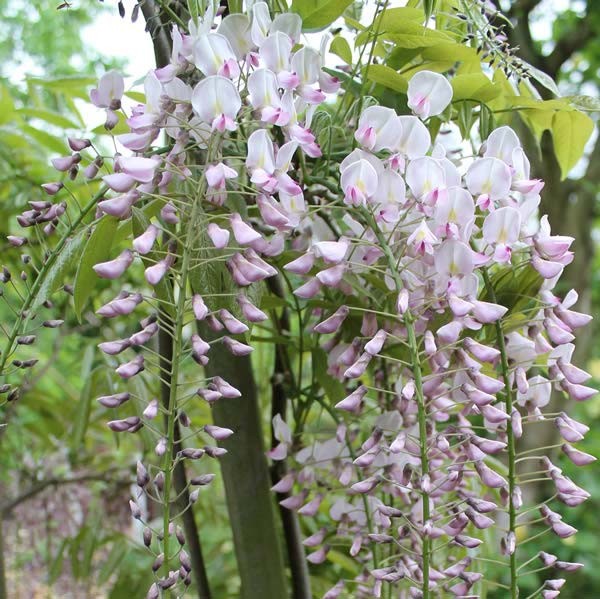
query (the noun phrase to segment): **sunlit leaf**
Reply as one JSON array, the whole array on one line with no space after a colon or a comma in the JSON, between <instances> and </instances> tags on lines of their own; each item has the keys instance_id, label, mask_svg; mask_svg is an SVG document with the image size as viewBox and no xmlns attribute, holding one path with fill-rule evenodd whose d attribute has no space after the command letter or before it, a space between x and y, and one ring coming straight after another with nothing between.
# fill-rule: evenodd
<instances>
[{"instance_id":1,"label":"sunlit leaf","mask_svg":"<svg viewBox=\"0 0 600 599\"><path fill-rule=\"evenodd\" d=\"M498 96L501 92L499 87L495 85L482 73L477 74L473 74L457 75L451 79L451 83L453 90L453 101L464 100L470 100L486 102Z\"/></svg>"},{"instance_id":2,"label":"sunlit leaf","mask_svg":"<svg viewBox=\"0 0 600 599\"><path fill-rule=\"evenodd\" d=\"M408 80L404 77L386 65L371 65L365 72L368 80L394 90L401 93L406 93L408 86Z\"/></svg>"},{"instance_id":3,"label":"sunlit leaf","mask_svg":"<svg viewBox=\"0 0 600 599\"><path fill-rule=\"evenodd\" d=\"M346 39L340 36L336 36L332 41L330 47L330 52L340 57L345 63L350 64L352 63L352 51L348 42Z\"/></svg>"},{"instance_id":4,"label":"sunlit leaf","mask_svg":"<svg viewBox=\"0 0 600 599\"><path fill-rule=\"evenodd\" d=\"M303 29L308 31L323 29L332 23L352 4L353 0L293 0L291 10L297 13L302 17L303 23Z\"/></svg>"},{"instance_id":5,"label":"sunlit leaf","mask_svg":"<svg viewBox=\"0 0 600 599\"><path fill-rule=\"evenodd\" d=\"M561 170L561 179L566 178L570 170L579 160L583 156L584 148L594 129L594 124L590 117L583 113L575 110L570 111L559 111L554 114L552 124L552 133L555 151Z\"/></svg>"}]
</instances>

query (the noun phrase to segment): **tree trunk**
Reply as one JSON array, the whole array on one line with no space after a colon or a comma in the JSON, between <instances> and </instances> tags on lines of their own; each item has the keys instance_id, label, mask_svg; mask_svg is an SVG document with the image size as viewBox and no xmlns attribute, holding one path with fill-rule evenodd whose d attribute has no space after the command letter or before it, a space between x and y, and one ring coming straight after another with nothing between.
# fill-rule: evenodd
<instances>
[{"instance_id":1,"label":"tree trunk","mask_svg":"<svg viewBox=\"0 0 600 599\"><path fill-rule=\"evenodd\" d=\"M213 405L213 419L216 425L231 428L236 434L219 444L229 451L220 460L231 527L233 532L235 549L242 586L241 599L283 599L288 596L282 558L273 510L273 496L270 490L270 479L265 454L257 393L251 363L249 357L233 357L221 342L211 347L209 362L205 368L207 377L220 376L240 391L242 396L235 399L221 399ZM201 335L208 339L210 332L202 330Z\"/></svg>"}]
</instances>

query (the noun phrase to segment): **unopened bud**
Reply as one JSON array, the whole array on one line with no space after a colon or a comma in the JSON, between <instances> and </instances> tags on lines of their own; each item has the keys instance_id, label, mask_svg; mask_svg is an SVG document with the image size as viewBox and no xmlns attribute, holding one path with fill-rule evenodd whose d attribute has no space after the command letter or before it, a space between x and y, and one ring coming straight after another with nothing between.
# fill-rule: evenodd
<instances>
[{"instance_id":1,"label":"unopened bud","mask_svg":"<svg viewBox=\"0 0 600 599\"><path fill-rule=\"evenodd\" d=\"M183 549L182 549L179 554L180 562L183 568L188 572L190 572L192 568L192 566L190 558L187 552Z\"/></svg>"},{"instance_id":2,"label":"unopened bud","mask_svg":"<svg viewBox=\"0 0 600 599\"><path fill-rule=\"evenodd\" d=\"M150 480L149 474L143 464L139 460L136 467L136 481L138 486L143 488L147 485Z\"/></svg>"},{"instance_id":3,"label":"unopened bud","mask_svg":"<svg viewBox=\"0 0 600 599\"><path fill-rule=\"evenodd\" d=\"M164 561L164 554L162 553L157 556L157 557L153 563L152 568L153 572L157 572L162 566Z\"/></svg>"},{"instance_id":4,"label":"unopened bud","mask_svg":"<svg viewBox=\"0 0 600 599\"><path fill-rule=\"evenodd\" d=\"M146 599L159 599L160 595L159 586L155 583L153 583L149 589L147 595L146 594Z\"/></svg>"},{"instance_id":5,"label":"unopened bud","mask_svg":"<svg viewBox=\"0 0 600 599\"><path fill-rule=\"evenodd\" d=\"M146 547L150 547L152 539L152 532L149 528L145 528L143 532L143 540L144 544Z\"/></svg>"},{"instance_id":6,"label":"unopened bud","mask_svg":"<svg viewBox=\"0 0 600 599\"><path fill-rule=\"evenodd\" d=\"M155 487L156 487L161 493L164 488L164 474L163 472L159 472L155 477L153 481Z\"/></svg>"},{"instance_id":7,"label":"unopened bud","mask_svg":"<svg viewBox=\"0 0 600 599\"><path fill-rule=\"evenodd\" d=\"M214 480L215 476L214 474L204 474L190 479L190 484L196 486L205 486L209 484Z\"/></svg>"},{"instance_id":8,"label":"unopened bud","mask_svg":"<svg viewBox=\"0 0 600 599\"><path fill-rule=\"evenodd\" d=\"M135 501L131 500L130 499L129 504L132 516L135 519L140 520L142 515L139 507Z\"/></svg>"},{"instance_id":9,"label":"unopened bud","mask_svg":"<svg viewBox=\"0 0 600 599\"><path fill-rule=\"evenodd\" d=\"M177 527L175 535L180 545L183 546L185 543L185 537L180 527Z\"/></svg>"}]
</instances>

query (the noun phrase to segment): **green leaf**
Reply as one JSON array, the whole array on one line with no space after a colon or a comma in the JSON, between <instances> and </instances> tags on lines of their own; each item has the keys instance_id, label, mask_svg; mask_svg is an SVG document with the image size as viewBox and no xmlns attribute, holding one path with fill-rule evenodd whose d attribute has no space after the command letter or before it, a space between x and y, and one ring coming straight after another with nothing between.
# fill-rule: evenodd
<instances>
[{"instance_id":1,"label":"green leaf","mask_svg":"<svg viewBox=\"0 0 600 599\"><path fill-rule=\"evenodd\" d=\"M10 122L14 120L14 103L11 95L7 86L0 84L0 125Z\"/></svg>"},{"instance_id":2,"label":"green leaf","mask_svg":"<svg viewBox=\"0 0 600 599\"><path fill-rule=\"evenodd\" d=\"M461 61L471 62L475 63L481 72L481 68L479 58L475 49L460 43L444 41L423 49L421 54L424 59L435 61L447 61L451 60L452 62Z\"/></svg>"},{"instance_id":3,"label":"green leaf","mask_svg":"<svg viewBox=\"0 0 600 599\"><path fill-rule=\"evenodd\" d=\"M54 152L61 154L65 154L67 150L64 140L58 137L41 130L28 125L22 127L23 133L36 142Z\"/></svg>"},{"instance_id":4,"label":"green leaf","mask_svg":"<svg viewBox=\"0 0 600 599\"><path fill-rule=\"evenodd\" d=\"M502 267L495 271L490 278L491 283L496 297L496 303L508 308L507 316L513 314L520 314L526 306L532 302L539 291L543 282L543 278L531 265L527 265L523 268L516 269L512 266ZM491 296L486 288L482 294L480 299L487 301L491 301Z\"/></svg>"},{"instance_id":5,"label":"green leaf","mask_svg":"<svg viewBox=\"0 0 600 599\"><path fill-rule=\"evenodd\" d=\"M142 103L142 104L146 102L146 97L144 93L135 91L129 91L124 93L124 95L132 99L137 102Z\"/></svg>"},{"instance_id":6,"label":"green leaf","mask_svg":"<svg viewBox=\"0 0 600 599\"><path fill-rule=\"evenodd\" d=\"M554 80L546 73L540 70L525 62L527 72L528 72L531 77L544 87L550 91L556 96L560 96L559 90Z\"/></svg>"},{"instance_id":7,"label":"green leaf","mask_svg":"<svg viewBox=\"0 0 600 599\"><path fill-rule=\"evenodd\" d=\"M54 260L40 286L32 305L31 311L34 311L60 287L65 281L65 276L74 265L79 258L81 249L85 241L85 235L80 233L68 240L62 250Z\"/></svg>"},{"instance_id":8,"label":"green leaf","mask_svg":"<svg viewBox=\"0 0 600 599\"><path fill-rule=\"evenodd\" d=\"M315 348L312 352L312 365L315 378L325 393L326 397L332 405L342 400L346 395L345 389L341 382L332 376L327 371L327 355L321 348Z\"/></svg>"},{"instance_id":9,"label":"green leaf","mask_svg":"<svg viewBox=\"0 0 600 599\"><path fill-rule=\"evenodd\" d=\"M78 451L83 444L85 435L88 428L91 410L93 396L97 380L105 374L102 370L98 369L92 372L92 367L95 348L93 345L88 345L83 356L82 379L85 383L78 401L69 442L72 460L76 462L78 455Z\"/></svg>"},{"instance_id":10,"label":"green leaf","mask_svg":"<svg viewBox=\"0 0 600 599\"><path fill-rule=\"evenodd\" d=\"M27 83L40 86L58 93L62 93L68 96L74 97L78 97L82 99L88 100L88 88L97 83L96 77L67 77L51 79L35 78L27 78Z\"/></svg>"},{"instance_id":11,"label":"green leaf","mask_svg":"<svg viewBox=\"0 0 600 599\"><path fill-rule=\"evenodd\" d=\"M471 130L474 123L475 115L473 109L473 102L469 101L461 101L458 107L458 117L457 122L463 139L469 139Z\"/></svg>"},{"instance_id":12,"label":"green leaf","mask_svg":"<svg viewBox=\"0 0 600 599\"><path fill-rule=\"evenodd\" d=\"M308 30L312 31L322 29L328 26L341 16L347 7L353 3L353 0L293 0L291 10L301 16L303 21L303 30Z\"/></svg>"},{"instance_id":13,"label":"green leaf","mask_svg":"<svg viewBox=\"0 0 600 599\"><path fill-rule=\"evenodd\" d=\"M427 23L436 10L437 0L423 0L424 9L425 13L426 21Z\"/></svg>"},{"instance_id":14,"label":"green leaf","mask_svg":"<svg viewBox=\"0 0 600 599\"><path fill-rule=\"evenodd\" d=\"M63 539L51 564L49 570L48 577L48 581L51 585L56 581L62 572L65 552L70 539L66 538L67 539Z\"/></svg>"},{"instance_id":15,"label":"green leaf","mask_svg":"<svg viewBox=\"0 0 600 599\"><path fill-rule=\"evenodd\" d=\"M197 0L187 0L187 3L188 11L190 15L192 21L197 25L199 13L199 9Z\"/></svg>"},{"instance_id":16,"label":"green leaf","mask_svg":"<svg viewBox=\"0 0 600 599\"><path fill-rule=\"evenodd\" d=\"M482 139L487 139L491 133L495 128L494 114L486 104L480 103L480 109L479 120L480 134Z\"/></svg>"},{"instance_id":17,"label":"green leaf","mask_svg":"<svg viewBox=\"0 0 600 599\"><path fill-rule=\"evenodd\" d=\"M412 21L419 26L422 31L426 28L422 25L425 19L425 15L422 9L418 8L404 7L397 8L388 8L374 20L367 30L372 32L401 33L405 32L407 21ZM357 45L363 44L366 40L366 35L360 35L360 42L357 38Z\"/></svg>"},{"instance_id":18,"label":"green leaf","mask_svg":"<svg viewBox=\"0 0 600 599\"><path fill-rule=\"evenodd\" d=\"M579 111L574 110L570 111L559 111L555 113L552 122L552 133L555 151L561 170L561 178L565 179L571 169L579 160L583 155L585 146L592 133L594 128L594 124L590 117Z\"/></svg>"},{"instance_id":19,"label":"green leaf","mask_svg":"<svg viewBox=\"0 0 600 599\"><path fill-rule=\"evenodd\" d=\"M16 112L26 117L35 118L64 129L79 129L78 125L68 118L61 114L48 110L28 108L21 108Z\"/></svg>"},{"instance_id":20,"label":"green leaf","mask_svg":"<svg viewBox=\"0 0 600 599\"><path fill-rule=\"evenodd\" d=\"M332 41L330 47L330 52L340 57L344 62L348 64L352 64L352 51L348 42L344 37L337 35Z\"/></svg>"},{"instance_id":21,"label":"green leaf","mask_svg":"<svg viewBox=\"0 0 600 599\"><path fill-rule=\"evenodd\" d=\"M495 85L482 73L474 73L472 74L457 75L451 79L451 83L453 90L453 101L466 100L472 100L482 102L487 102L497 97L500 93L500 89Z\"/></svg>"},{"instance_id":22,"label":"green leaf","mask_svg":"<svg viewBox=\"0 0 600 599\"><path fill-rule=\"evenodd\" d=\"M364 70L363 73L367 78L370 81L377 83L395 91L402 93L406 93L408 86L408 80L404 77L386 65L370 65L369 68Z\"/></svg>"},{"instance_id":23,"label":"green leaf","mask_svg":"<svg viewBox=\"0 0 600 599\"><path fill-rule=\"evenodd\" d=\"M93 267L97 263L106 261L110 258L111 250L113 244L113 240L119 224L119 220L115 217L106 215L96 225L86 244L76 275L74 287L74 307L77 317L81 322L81 317L82 311L94 289L98 279Z\"/></svg>"},{"instance_id":24,"label":"green leaf","mask_svg":"<svg viewBox=\"0 0 600 599\"><path fill-rule=\"evenodd\" d=\"M567 97L570 101L573 107L574 107L581 111L588 112L600 112L600 98L584 95L576 95Z\"/></svg>"},{"instance_id":25,"label":"green leaf","mask_svg":"<svg viewBox=\"0 0 600 599\"><path fill-rule=\"evenodd\" d=\"M382 37L390 41L394 42L397 47L406 48L425 48L437 45L443 43L451 43L455 41L452 35L439 31L427 28L416 22L407 20L399 22L395 27L393 31L387 31L379 32ZM356 39L356 46L366 43L369 39L369 31L377 31L374 29L370 29L361 33Z\"/></svg>"}]
</instances>

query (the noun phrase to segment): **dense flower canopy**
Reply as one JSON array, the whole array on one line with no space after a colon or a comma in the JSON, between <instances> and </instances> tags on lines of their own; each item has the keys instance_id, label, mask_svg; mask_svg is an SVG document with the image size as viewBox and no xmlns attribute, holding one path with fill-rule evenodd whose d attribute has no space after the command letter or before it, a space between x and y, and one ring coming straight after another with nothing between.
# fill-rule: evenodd
<instances>
[{"instance_id":1,"label":"dense flower canopy","mask_svg":"<svg viewBox=\"0 0 600 599\"><path fill-rule=\"evenodd\" d=\"M509 126L496 127L472 157L467 149L450 153L429 133L428 119L450 109L453 89L445 76L422 69L410 79L407 92L409 115L370 102L349 123L352 136L344 153L313 173L310 165L325 152L312 128L316 113L328 111L341 83L323 69L327 40L319 50L300 44L301 19L297 14L270 15L266 2L255 2L249 12L218 18L211 10L184 30L174 27L171 64L150 72L145 79L145 101L124 115L130 131L115 137L129 153L90 159L91 148L84 140L71 140L72 154L52 161L57 170L75 177L102 178L105 186L96 208L96 227L107 217L131 222L132 234L114 256L92 267L99 278L126 281L118 295L95 311L102 318L136 317L140 325L126 337L99 344L128 390L97 398L102 406L119 414L107 424L115 433L135 432L145 427L155 440L156 463L138 465L139 494L131 502L132 516L144 521L140 498L143 491L163 502L166 518L149 598L191 580L188 553L168 541L176 535L170 505L173 463L219 457L227 451L215 443L236 435L233 429L190 420L183 409L189 398L214 404L242 394L229 381L205 371L216 343L238 358L253 352L249 330L270 318L260 306L259 282L285 277L297 303L306 309L302 327L327 354L327 375L344 394L334 400L327 390L314 405L334 426L300 429L277 413L273 420L274 443L267 455L274 462L286 460L292 468L274 486L283 506L318 524L305 540L310 564L324 563L333 544L346 541L360 573L352 580L340 580L324 597L381 597L389 584L403 597L470 596L485 570L479 547L490 542L514 572L519 545L517 531L531 516L521 497L529 475L521 470L515 447L522 435L535 435L536 423L552 419L564 441L563 452L578 466L594 460L571 444L581 441L588 428L562 412L546 412L554 389L579 402L592 396L588 374L572 364L574 333L591 319L572 309L578 294L555 292L563 268L572 261L571 238L552 235L547 218L538 214L543 182L531 178L529 161L517 136ZM553 496L538 507L543 521L563 539L577 532L548 503L579 504L589 496L546 457L541 457L540 470L554 485ZM127 385L132 378L165 374L150 345L162 329L171 335L181 363L169 365L170 393L167 406ZM114 71L103 76L89 98L106 113L108 130L118 122L125 85ZM66 210L66 203L47 201L22 213L18 223L52 234ZM210 263L229 281L223 291L204 291L193 274ZM173 421L191 429L204 445L174 452ZM580 566L540 553L540 564L568 571ZM545 599L557 596L562 581L549 580L541 592ZM201 374L186 379L189 358L197 364ZM59 194L63 184L46 184L48 196ZM145 275L132 287L132 273L142 267ZM490 528L503 532L495 538L480 532ZM171 281L176 292L165 294L165 281ZM144 540L149 547L154 536L148 527ZM12 236L11 243L21 247L26 239ZM156 416L167 414L164 430ZM113 171L100 176L107 163Z\"/></svg>"}]
</instances>

